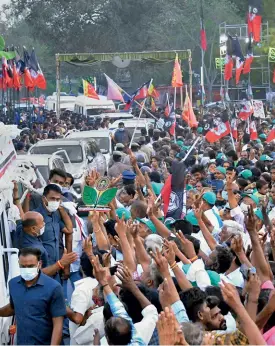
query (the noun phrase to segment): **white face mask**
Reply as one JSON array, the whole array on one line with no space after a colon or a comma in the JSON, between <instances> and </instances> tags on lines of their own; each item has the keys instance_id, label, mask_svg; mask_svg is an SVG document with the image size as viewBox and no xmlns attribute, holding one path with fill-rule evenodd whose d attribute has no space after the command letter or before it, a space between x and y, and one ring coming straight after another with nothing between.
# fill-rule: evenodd
<instances>
[{"instance_id":1,"label":"white face mask","mask_svg":"<svg viewBox=\"0 0 275 346\"><path fill-rule=\"evenodd\" d=\"M249 206L243 202L240 204L240 206L241 210L246 213L248 212L248 210Z\"/></svg>"},{"instance_id":2,"label":"white face mask","mask_svg":"<svg viewBox=\"0 0 275 346\"><path fill-rule=\"evenodd\" d=\"M43 226L40 230L40 236L42 236L44 234L45 230L45 226Z\"/></svg>"},{"instance_id":3,"label":"white face mask","mask_svg":"<svg viewBox=\"0 0 275 346\"><path fill-rule=\"evenodd\" d=\"M48 201L48 205L46 207L49 212L53 212L57 211L60 205L60 202L58 201Z\"/></svg>"},{"instance_id":4,"label":"white face mask","mask_svg":"<svg viewBox=\"0 0 275 346\"><path fill-rule=\"evenodd\" d=\"M38 274L38 267L33 267L35 268L20 268L20 274L22 278L26 281L30 281L34 279Z\"/></svg>"},{"instance_id":5,"label":"white face mask","mask_svg":"<svg viewBox=\"0 0 275 346\"><path fill-rule=\"evenodd\" d=\"M228 201L228 195L227 191L222 191L222 198L227 201Z\"/></svg>"}]
</instances>

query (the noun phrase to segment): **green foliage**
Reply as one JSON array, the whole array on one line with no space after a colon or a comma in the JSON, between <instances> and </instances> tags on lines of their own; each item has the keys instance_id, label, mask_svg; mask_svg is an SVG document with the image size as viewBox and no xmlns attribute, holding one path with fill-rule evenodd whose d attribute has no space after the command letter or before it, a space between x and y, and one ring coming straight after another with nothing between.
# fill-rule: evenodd
<instances>
[{"instance_id":1,"label":"green foliage","mask_svg":"<svg viewBox=\"0 0 275 346\"><path fill-rule=\"evenodd\" d=\"M116 52L185 49L191 49L193 57L192 67L195 72L199 74L201 62L200 39L200 0L84 0L11 0L10 5L4 8L6 23L0 23L0 29L6 39L8 45L35 47L43 70L51 90L55 80L55 53L94 52ZM219 24L223 22L235 24L244 22L248 6L248 0L203 0L205 23L207 33L208 47L205 57L205 74L206 84L211 88L218 76L215 67L215 58L219 56ZM129 67L133 88L153 77L155 84L170 84L173 62L162 65L157 65L132 62ZM80 67L63 64L62 69L62 80L67 75L74 79L81 79L84 75L96 76L99 84L104 82L103 71L115 78L116 67L109 63L98 63L92 66ZM275 17L275 0L264 0L265 11L264 20L268 19L272 25ZM184 61L182 65L185 81L188 81L188 62ZM273 35L270 42L275 41Z\"/></svg>"}]
</instances>

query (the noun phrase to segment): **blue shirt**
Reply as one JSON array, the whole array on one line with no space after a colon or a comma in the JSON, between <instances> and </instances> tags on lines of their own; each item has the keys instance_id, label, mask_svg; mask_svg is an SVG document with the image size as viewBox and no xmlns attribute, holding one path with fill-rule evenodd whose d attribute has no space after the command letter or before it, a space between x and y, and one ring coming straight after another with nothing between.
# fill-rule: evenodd
<instances>
[{"instance_id":1,"label":"blue shirt","mask_svg":"<svg viewBox=\"0 0 275 346\"><path fill-rule=\"evenodd\" d=\"M20 221L17 226L13 245L17 248L20 249L28 247L32 248L36 248L40 250L41 252L42 268L44 268L48 266L49 257L47 251L43 245L42 240L38 237L32 236L28 234L23 231L22 222Z\"/></svg>"},{"instance_id":2,"label":"blue shirt","mask_svg":"<svg viewBox=\"0 0 275 346\"><path fill-rule=\"evenodd\" d=\"M106 299L110 306L111 311L114 317L120 317L126 319L130 324L131 325L132 337L131 341L129 345L146 345L144 341L137 334L137 332L132 320L127 313L124 307L124 306L114 293L112 292L113 293L109 293L106 297Z\"/></svg>"},{"instance_id":3,"label":"blue shirt","mask_svg":"<svg viewBox=\"0 0 275 346\"><path fill-rule=\"evenodd\" d=\"M44 233L41 237L42 243L48 254L49 258L48 265L55 264L60 258L60 249L59 247L61 231L65 226L61 218L59 211L54 212L50 214L47 209L41 204L38 208L33 210L41 214L44 218L45 225L45 229Z\"/></svg>"},{"instance_id":4,"label":"blue shirt","mask_svg":"<svg viewBox=\"0 0 275 346\"><path fill-rule=\"evenodd\" d=\"M53 325L52 318L66 315L66 306L61 285L56 281L42 273L40 273L37 281L32 287L27 287L24 280L19 276L12 279L9 283L10 299L10 303L15 312L17 328L17 345L50 345L52 335Z\"/></svg>"}]
</instances>

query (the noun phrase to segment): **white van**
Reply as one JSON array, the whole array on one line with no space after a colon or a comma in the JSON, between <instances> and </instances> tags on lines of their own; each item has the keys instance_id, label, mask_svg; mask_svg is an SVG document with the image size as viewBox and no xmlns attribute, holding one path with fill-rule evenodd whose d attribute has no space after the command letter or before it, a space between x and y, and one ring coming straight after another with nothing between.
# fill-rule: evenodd
<instances>
[{"instance_id":1,"label":"white van","mask_svg":"<svg viewBox=\"0 0 275 346\"><path fill-rule=\"evenodd\" d=\"M10 302L8 284L9 280L16 276L20 275L18 260L18 249L12 247L11 235L11 231L15 229L16 225L16 221L20 218L18 208L13 203L13 185L12 180L16 178L16 153L10 136L9 138L9 130L12 126L0 124L0 145L1 149L0 158L0 308L6 305ZM7 345L10 341L9 328L13 323L13 317L0 318L0 329L1 333L0 340L1 345Z\"/></svg>"},{"instance_id":2,"label":"white van","mask_svg":"<svg viewBox=\"0 0 275 346\"><path fill-rule=\"evenodd\" d=\"M60 93L60 110L63 111L67 110L74 111L76 97L74 96L69 95L65 93ZM55 92L54 91L53 95L49 96L46 98L45 109L56 112L57 110L57 93Z\"/></svg>"},{"instance_id":3,"label":"white van","mask_svg":"<svg viewBox=\"0 0 275 346\"><path fill-rule=\"evenodd\" d=\"M108 130L93 130L91 131L78 131L72 132L65 138L72 139L93 139L97 144L101 152L105 157L108 165L112 151L112 142L110 134L111 132Z\"/></svg>"},{"instance_id":4,"label":"white van","mask_svg":"<svg viewBox=\"0 0 275 346\"><path fill-rule=\"evenodd\" d=\"M115 112L115 105L113 101L111 100L107 100L107 96L99 96L99 100L87 97L82 95L83 96L80 96L76 97L75 102L75 110L74 108L75 113L87 116L93 115L97 115L103 113L107 111L111 111Z\"/></svg>"}]
</instances>

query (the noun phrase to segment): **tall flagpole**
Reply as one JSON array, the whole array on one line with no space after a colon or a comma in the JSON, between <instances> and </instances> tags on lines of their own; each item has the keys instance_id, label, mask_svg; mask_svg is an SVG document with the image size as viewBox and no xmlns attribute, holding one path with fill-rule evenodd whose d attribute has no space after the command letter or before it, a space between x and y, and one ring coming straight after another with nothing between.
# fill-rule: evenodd
<instances>
[{"instance_id":1,"label":"tall flagpole","mask_svg":"<svg viewBox=\"0 0 275 346\"><path fill-rule=\"evenodd\" d=\"M148 95L147 96L143 102L140 112L137 123L136 124L132 137L130 143L129 147L130 149L133 142L136 131L140 121L141 116L145 108L145 105ZM153 81L153 79L151 79L150 82L148 89L150 89L150 87Z\"/></svg>"}]
</instances>

